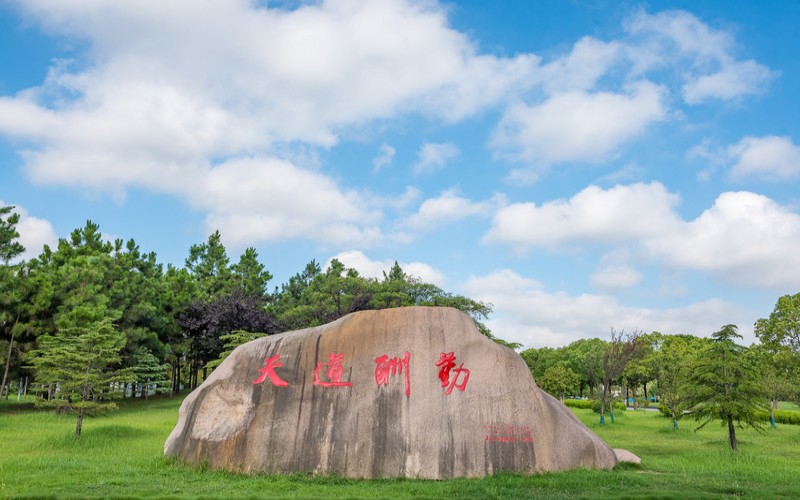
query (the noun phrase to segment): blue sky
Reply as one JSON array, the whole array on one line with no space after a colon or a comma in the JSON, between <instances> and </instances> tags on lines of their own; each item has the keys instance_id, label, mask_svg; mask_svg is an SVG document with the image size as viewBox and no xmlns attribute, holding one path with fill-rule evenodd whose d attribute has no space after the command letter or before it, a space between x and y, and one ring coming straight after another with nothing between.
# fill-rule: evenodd
<instances>
[{"instance_id":1,"label":"blue sky","mask_svg":"<svg viewBox=\"0 0 800 500\"><path fill-rule=\"evenodd\" d=\"M753 321L770 313L777 297L800 289L800 198L797 187L800 176L800 62L800 2L411 1L253 2L29 0L0 2L0 203L16 205L23 217L18 230L30 256L92 219L108 238L132 238L162 262L182 265L190 247L218 228L233 260L247 247L254 246L279 285L313 259L326 264L334 256L368 276L378 276L396 260L412 275L495 306L488 324L499 337L531 347L560 346L580 338L608 336L609 328L706 335L733 322L751 343Z\"/></svg>"}]
</instances>

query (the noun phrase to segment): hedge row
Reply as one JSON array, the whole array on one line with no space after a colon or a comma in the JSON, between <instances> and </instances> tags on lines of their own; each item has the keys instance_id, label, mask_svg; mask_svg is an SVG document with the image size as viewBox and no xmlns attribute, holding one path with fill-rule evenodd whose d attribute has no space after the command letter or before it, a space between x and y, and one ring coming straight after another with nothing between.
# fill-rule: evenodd
<instances>
[{"instance_id":1,"label":"hedge row","mask_svg":"<svg viewBox=\"0 0 800 500\"><path fill-rule=\"evenodd\" d=\"M580 400L576 399L565 399L564 404L568 407L580 409L591 409L595 412L599 414L601 405L601 401L597 400L592 400L584 399ZM614 407L615 411L625 411L626 409L624 403L618 401L614 403Z\"/></svg>"},{"instance_id":2,"label":"hedge row","mask_svg":"<svg viewBox=\"0 0 800 500\"><path fill-rule=\"evenodd\" d=\"M800 425L800 411L786 410L774 410L774 417L776 423L792 425ZM757 419L764 422L769 422L770 417L768 411L763 411L756 414ZM659 409L662 415L671 418L671 413L668 407L664 404L660 404Z\"/></svg>"}]
</instances>

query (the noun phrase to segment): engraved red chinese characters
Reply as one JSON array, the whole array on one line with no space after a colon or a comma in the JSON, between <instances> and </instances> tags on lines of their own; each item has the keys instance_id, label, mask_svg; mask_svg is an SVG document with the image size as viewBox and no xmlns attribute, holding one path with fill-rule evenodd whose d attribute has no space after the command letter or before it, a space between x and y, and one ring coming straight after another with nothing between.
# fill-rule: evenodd
<instances>
[{"instance_id":1,"label":"engraved red chinese characters","mask_svg":"<svg viewBox=\"0 0 800 500\"><path fill-rule=\"evenodd\" d=\"M313 384L325 387L333 387L352 386L352 382L343 382L341 379L343 372L342 362L344 357L344 353L330 353L329 360L326 364L328 367L327 374L328 382L325 382L320 379L319 372L323 364L322 362L318 362L314 374L314 380Z\"/></svg>"},{"instance_id":2,"label":"engraved red chinese characters","mask_svg":"<svg viewBox=\"0 0 800 500\"><path fill-rule=\"evenodd\" d=\"M454 352L446 353L442 352L439 359L435 365L440 367L439 376L442 387L447 387L444 395L450 395L454 388L464 391L469 379L470 371L463 367L463 363L456 367ZM451 370L454 376L450 380ZM461 382L459 384L459 378L462 378Z\"/></svg>"},{"instance_id":3,"label":"engraved red chinese characters","mask_svg":"<svg viewBox=\"0 0 800 500\"><path fill-rule=\"evenodd\" d=\"M406 396L410 397L410 353L405 351L405 358L400 358L396 357L390 358L385 354L375 359L376 364L375 375L376 385L388 385L389 379L389 375L401 374L405 373L406 387Z\"/></svg>"},{"instance_id":4,"label":"engraved red chinese characters","mask_svg":"<svg viewBox=\"0 0 800 500\"><path fill-rule=\"evenodd\" d=\"M276 374L275 369L284 365L279 361L280 355L277 354L269 358L265 358L265 366L260 369L261 376L254 380L252 384L260 384L268 377L273 385L279 387L284 387L289 386L287 382L283 380Z\"/></svg>"}]
</instances>

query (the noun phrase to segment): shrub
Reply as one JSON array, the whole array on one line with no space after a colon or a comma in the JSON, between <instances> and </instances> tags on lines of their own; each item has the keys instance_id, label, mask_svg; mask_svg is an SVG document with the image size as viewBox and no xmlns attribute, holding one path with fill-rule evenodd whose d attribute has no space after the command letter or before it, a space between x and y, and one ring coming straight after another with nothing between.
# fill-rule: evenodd
<instances>
[{"instance_id":1,"label":"shrub","mask_svg":"<svg viewBox=\"0 0 800 500\"><path fill-rule=\"evenodd\" d=\"M774 410L774 415L776 423L792 425L800 425L800 411L786 410ZM669 407L661 403L658 408L662 416L672 419ZM765 411L756 412L756 419L763 422L769 422L769 412Z\"/></svg>"},{"instance_id":2,"label":"shrub","mask_svg":"<svg viewBox=\"0 0 800 500\"><path fill-rule=\"evenodd\" d=\"M594 412L599 413L601 404L600 400L582 400L568 399L564 401L565 406L573 408L582 409L592 409ZM615 411L625 411L626 409L624 403L617 401L614 404Z\"/></svg>"},{"instance_id":3,"label":"shrub","mask_svg":"<svg viewBox=\"0 0 800 500\"><path fill-rule=\"evenodd\" d=\"M774 416L776 423L795 425L800 425L800 411L784 410L774 410ZM756 413L756 416L759 420L767 422L769 421L769 412L765 411Z\"/></svg>"}]
</instances>

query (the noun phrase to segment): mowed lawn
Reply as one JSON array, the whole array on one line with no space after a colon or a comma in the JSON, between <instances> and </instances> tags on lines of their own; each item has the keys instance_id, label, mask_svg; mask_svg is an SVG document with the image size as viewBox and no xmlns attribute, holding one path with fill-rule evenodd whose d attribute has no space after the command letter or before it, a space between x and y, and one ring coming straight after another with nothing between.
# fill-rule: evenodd
<instances>
[{"instance_id":1,"label":"mowed lawn","mask_svg":"<svg viewBox=\"0 0 800 500\"><path fill-rule=\"evenodd\" d=\"M531 476L504 474L482 479L459 479L444 481L412 480L356 480L298 474L290 476L248 476L190 468L163 458L162 445L176 422L180 400L160 399L148 402L124 402L119 412L86 420L80 441L73 438L75 418L18 407L12 401L0 403L0 497L103 498L221 498L330 498L682 498L718 498L726 496L744 496L754 498L800 498L800 427L783 425L760 434L752 430L739 430L740 452L731 453L726 440L726 430L714 421L696 433L694 421L682 421L679 431L672 430L671 422L655 412L618 412L615 424L597 425L598 416L590 410L574 410L579 417L613 447L625 448L642 457L641 467L623 465L612 471L580 470Z\"/></svg>"}]
</instances>

